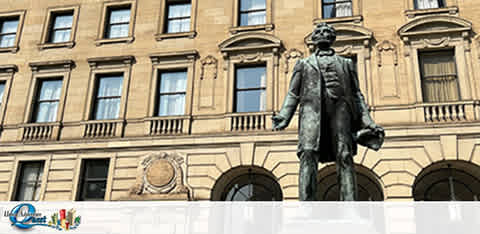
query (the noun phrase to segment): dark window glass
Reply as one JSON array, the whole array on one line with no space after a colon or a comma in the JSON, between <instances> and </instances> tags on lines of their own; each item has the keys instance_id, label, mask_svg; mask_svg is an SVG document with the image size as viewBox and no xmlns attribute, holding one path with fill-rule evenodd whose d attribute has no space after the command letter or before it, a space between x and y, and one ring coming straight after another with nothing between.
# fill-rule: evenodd
<instances>
[{"instance_id":1,"label":"dark window glass","mask_svg":"<svg viewBox=\"0 0 480 234\"><path fill-rule=\"evenodd\" d=\"M108 17L106 30L105 35L106 38L115 38L128 37L129 33L130 13L130 8L128 5L128 8L109 8L108 11Z\"/></svg>"},{"instance_id":2,"label":"dark window glass","mask_svg":"<svg viewBox=\"0 0 480 234\"><path fill-rule=\"evenodd\" d=\"M221 199L224 201L280 201L283 199L280 187L278 183L273 179L268 176L251 172L247 174L242 175L233 179L224 192Z\"/></svg>"},{"instance_id":3,"label":"dark window glass","mask_svg":"<svg viewBox=\"0 0 480 234\"><path fill-rule=\"evenodd\" d=\"M188 32L190 31L191 11L191 1L173 2L169 1L167 7L167 19L166 32L171 33Z\"/></svg>"},{"instance_id":4,"label":"dark window glass","mask_svg":"<svg viewBox=\"0 0 480 234\"><path fill-rule=\"evenodd\" d=\"M0 20L0 46L1 48L14 46L15 42L18 25L19 21L18 17L16 18L10 18L2 20Z\"/></svg>"},{"instance_id":5,"label":"dark window glass","mask_svg":"<svg viewBox=\"0 0 480 234\"><path fill-rule=\"evenodd\" d=\"M428 9L437 8L441 8L445 7L445 5L444 0L416 0L414 1L415 5L415 9Z\"/></svg>"},{"instance_id":6,"label":"dark window glass","mask_svg":"<svg viewBox=\"0 0 480 234\"><path fill-rule=\"evenodd\" d=\"M0 108L1 106L4 102L3 98L4 94L5 86L5 82L0 82Z\"/></svg>"},{"instance_id":7,"label":"dark window glass","mask_svg":"<svg viewBox=\"0 0 480 234\"><path fill-rule=\"evenodd\" d=\"M240 26L254 25L258 25L265 24L266 22L266 0L240 0L239 7L240 12L239 13L239 20Z\"/></svg>"},{"instance_id":8,"label":"dark window glass","mask_svg":"<svg viewBox=\"0 0 480 234\"><path fill-rule=\"evenodd\" d=\"M19 164L20 173L18 178L15 199L17 201L38 201L40 197L40 190L41 186L44 167L44 161L38 161L36 162L23 162Z\"/></svg>"},{"instance_id":9,"label":"dark window glass","mask_svg":"<svg viewBox=\"0 0 480 234\"><path fill-rule=\"evenodd\" d=\"M35 102L34 107L33 122L52 122L56 121L58 106L60 98L62 85L62 79L49 80L42 80L39 84Z\"/></svg>"},{"instance_id":10,"label":"dark window glass","mask_svg":"<svg viewBox=\"0 0 480 234\"><path fill-rule=\"evenodd\" d=\"M322 7L323 7L322 14L324 19L330 18L341 17L352 16L352 1L350 0L323 0Z\"/></svg>"},{"instance_id":11,"label":"dark window glass","mask_svg":"<svg viewBox=\"0 0 480 234\"><path fill-rule=\"evenodd\" d=\"M266 71L265 66L256 66L254 67L240 67L236 69L235 86L235 105L234 112L258 112L266 110Z\"/></svg>"},{"instance_id":12,"label":"dark window glass","mask_svg":"<svg viewBox=\"0 0 480 234\"><path fill-rule=\"evenodd\" d=\"M108 173L109 163L109 159L89 159L83 161L82 173L80 187L80 192L78 200L84 201L93 200L104 200L106 188Z\"/></svg>"},{"instance_id":13,"label":"dark window glass","mask_svg":"<svg viewBox=\"0 0 480 234\"><path fill-rule=\"evenodd\" d=\"M157 104L158 102L157 114L158 116L179 115L183 115L185 110L186 83L187 81L187 71L177 71L175 72L164 72L160 73L160 77L158 91L158 97Z\"/></svg>"},{"instance_id":14,"label":"dark window glass","mask_svg":"<svg viewBox=\"0 0 480 234\"><path fill-rule=\"evenodd\" d=\"M460 97L455 60L453 50L449 50L445 51L425 52L419 54L423 99L424 102L441 102L458 101Z\"/></svg>"},{"instance_id":15,"label":"dark window glass","mask_svg":"<svg viewBox=\"0 0 480 234\"><path fill-rule=\"evenodd\" d=\"M50 27L51 29L49 41L51 43L58 43L70 41L70 37L72 28L73 18L73 12L67 12L65 13L58 13L53 14L53 16L52 23Z\"/></svg>"},{"instance_id":16,"label":"dark window glass","mask_svg":"<svg viewBox=\"0 0 480 234\"><path fill-rule=\"evenodd\" d=\"M114 119L118 118L120 109L120 105L122 89L123 73L118 75L106 75L98 77L94 111L93 117L95 120Z\"/></svg>"}]
</instances>

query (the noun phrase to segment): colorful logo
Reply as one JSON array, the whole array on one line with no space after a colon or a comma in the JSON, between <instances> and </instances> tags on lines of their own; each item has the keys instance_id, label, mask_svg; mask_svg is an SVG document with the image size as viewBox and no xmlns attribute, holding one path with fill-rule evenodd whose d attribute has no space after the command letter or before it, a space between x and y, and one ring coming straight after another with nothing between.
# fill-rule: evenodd
<instances>
[{"instance_id":1,"label":"colorful logo","mask_svg":"<svg viewBox=\"0 0 480 234\"><path fill-rule=\"evenodd\" d=\"M53 228L62 231L74 230L80 225L81 221L81 216L76 216L76 212L75 209L69 209L68 211L65 209L60 209L59 212L55 213L51 215L49 220L47 222L47 216L43 215L42 213L38 213L33 205L28 203L23 203L16 206L10 211L6 211L4 214L5 217L9 217L9 219L13 226L22 229L29 229L35 226L41 226Z\"/></svg>"}]
</instances>

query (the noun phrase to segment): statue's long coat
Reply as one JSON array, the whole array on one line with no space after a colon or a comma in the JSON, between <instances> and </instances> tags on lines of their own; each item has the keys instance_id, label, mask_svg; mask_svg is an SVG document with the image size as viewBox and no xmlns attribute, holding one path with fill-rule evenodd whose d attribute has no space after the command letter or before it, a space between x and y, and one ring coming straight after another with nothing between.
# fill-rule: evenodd
<instances>
[{"instance_id":1,"label":"statue's long coat","mask_svg":"<svg viewBox=\"0 0 480 234\"><path fill-rule=\"evenodd\" d=\"M330 138L334 136L326 136L322 135L322 124L322 98L326 89L323 88L322 76L337 76L343 95L338 98L344 98L351 110L352 124L352 137L357 131L366 127L373 123L368 111L368 108L365 102L364 97L360 91L356 70L351 59L333 55L335 61L328 66L320 65L317 57L315 53L304 59L299 60L295 65L288 92L281 110L278 115L284 118L289 122L293 116L298 105L300 105L299 116L299 130L298 155L305 150L313 150L319 152L319 162L326 162L334 161L336 156L332 155L332 145L328 143L328 149L324 149L326 140L322 144L322 138ZM356 155L356 143L354 142L352 147L353 155Z\"/></svg>"}]
</instances>

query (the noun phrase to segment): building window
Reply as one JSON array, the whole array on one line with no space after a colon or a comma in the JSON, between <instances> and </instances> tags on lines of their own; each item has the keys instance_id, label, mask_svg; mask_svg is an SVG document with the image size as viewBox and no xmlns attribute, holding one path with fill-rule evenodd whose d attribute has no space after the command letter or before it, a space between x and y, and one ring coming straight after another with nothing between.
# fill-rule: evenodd
<instances>
[{"instance_id":1,"label":"building window","mask_svg":"<svg viewBox=\"0 0 480 234\"><path fill-rule=\"evenodd\" d=\"M266 0L240 0L239 13L239 18L240 26L257 25L266 24Z\"/></svg>"},{"instance_id":2,"label":"building window","mask_svg":"<svg viewBox=\"0 0 480 234\"><path fill-rule=\"evenodd\" d=\"M454 50L448 50L446 51L425 52L419 53L423 99L424 102L442 102L457 101L460 99L459 88L454 55Z\"/></svg>"},{"instance_id":3,"label":"building window","mask_svg":"<svg viewBox=\"0 0 480 234\"><path fill-rule=\"evenodd\" d=\"M97 87L95 99L95 105L93 115L93 119L97 120L116 119L119 117L120 109L120 105L122 92L123 74L112 74L108 75L102 75L98 78L97 83Z\"/></svg>"},{"instance_id":4,"label":"building window","mask_svg":"<svg viewBox=\"0 0 480 234\"><path fill-rule=\"evenodd\" d=\"M6 83L4 82L0 82L0 105L1 107L4 103L3 99L5 90L5 87Z\"/></svg>"},{"instance_id":5,"label":"building window","mask_svg":"<svg viewBox=\"0 0 480 234\"><path fill-rule=\"evenodd\" d=\"M428 9L437 8L441 8L445 7L445 5L444 0L416 0L414 1L415 5L415 9Z\"/></svg>"},{"instance_id":6,"label":"building window","mask_svg":"<svg viewBox=\"0 0 480 234\"><path fill-rule=\"evenodd\" d=\"M183 1L179 2L175 1L169 1L167 8L167 22L166 33L173 33L188 32L190 31L191 17L191 1Z\"/></svg>"},{"instance_id":7,"label":"building window","mask_svg":"<svg viewBox=\"0 0 480 234\"><path fill-rule=\"evenodd\" d=\"M17 31L19 23L19 18L17 17L13 17L15 18L8 18L1 20L0 37L0 47L2 48L15 46Z\"/></svg>"},{"instance_id":8,"label":"building window","mask_svg":"<svg viewBox=\"0 0 480 234\"><path fill-rule=\"evenodd\" d=\"M34 109L33 122L39 123L42 122L54 122L56 121L62 86L62 79L56 79L52 80L50 79L48 80L42 80L39 84L39 88L36 97L35 105Z\"/></svg>"},{"instance_id":9,"label":"building window","mask_svg":"<svg viewBox=\"0 0 480 234\"><path fill-rule=\"evenodd\" d=\"M157 116L184 115L185 111L185 102L187 83L187 71L177 71L175 72L164 72L160 73L159 81L158 94L158 101Z\"/></svg>"},{"instance_id":10,"label":"building window","mask_svg":"<svg viewBox=\"0 0 480 234\"><path fill-rule=\"evenodd\" d=\"M83 201L100 200L104 200L106 189L108 175L109 165L109 159L89 159L83 161L83 165L82 170L78 200Z\"/></svg>"},{"instance_id":11,"label":"building window","mask_svg":"<svg viewBox=\"0 0 480 234\"><path fill-rule=\"evenodd\" d=\"M266 69L265 64L261 66L241 67L237 67L235 73L235 102L234 112L260 112L266 110Z\"/></svg>"},{"instance_id":12,"label":"building window","mask_svg":"<svg viewBox=\"0 0 480 234\"><path fill-rule=\"evenodd\" d=\"M50 28L51 30L49 36L48 42L51 43L59 43L66 42L70 41L71 37L73 21L73 12L64 12L62 13L54 13Z\"/></svg>"},{"instance_id":13,"label":"building window","mask_svg":"<svg viewBox=\"0 0 480 234\"><path fill-rule=\"evenodd\" d=\"M108 20L105 32L105 38L117 38L128 37L129 33L130 23L130 17L131 13L130 6L126 7L120 8L108 8L108 16L107 14Z\"/></svg>"},{"instance_id":14,"label":"building window","mask_svg":"<svg viewBox=\"0 0 480 234\"><path fill-rule=\"evenodd\" d=\"M38 201L40 197L42 180L43 173L44 167L44 161L37 161L35 162L22 162L20 165L20 173L18 179L16 192L15 199L17 201Z\"/></svg>"},{"instance_id":15,"label":"building window","mask_svg":"<svg viewBox=\"0 0 480 234\"><path fill-rule=\"evenodd\" d=\"M352 16L352 1L350 0L323 0L322 5L323 18L326 19L330 18L343 17Z\"/></svg>"}]
</instances>

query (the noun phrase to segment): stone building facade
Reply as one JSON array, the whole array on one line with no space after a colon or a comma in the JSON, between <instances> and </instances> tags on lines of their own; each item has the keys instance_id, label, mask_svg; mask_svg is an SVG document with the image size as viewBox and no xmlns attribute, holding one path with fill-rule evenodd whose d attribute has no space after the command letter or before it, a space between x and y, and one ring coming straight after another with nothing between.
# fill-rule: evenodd
<instances>
[{"instance_id":1,"label":"stone building facade","mask_svg":"<svg viewBox=\"0 0 480 234\"><path fill-rule=\"evenodd\" d=\"M408 201L415 200L476 200L480 192L480 76L476 71L480 69L480 16L480 2L464 0L356 0L348 1L296 0L217 1L213 0L35 0L1 0L0 13L0 86L3 90L0 112L0 200L251 200L298 200L297 117L285 131L272 132L270 118L280 109L295 61L311 54L313 47L309 37L315 23L328 22L337 29L336 53L355 59L361 87L376 122L386 128L385 145L378 153L361 147L356 157L360 197L364 200ZM336 200L334 165L320 165L318 199Z\"/></svg>"}]
</instances>

